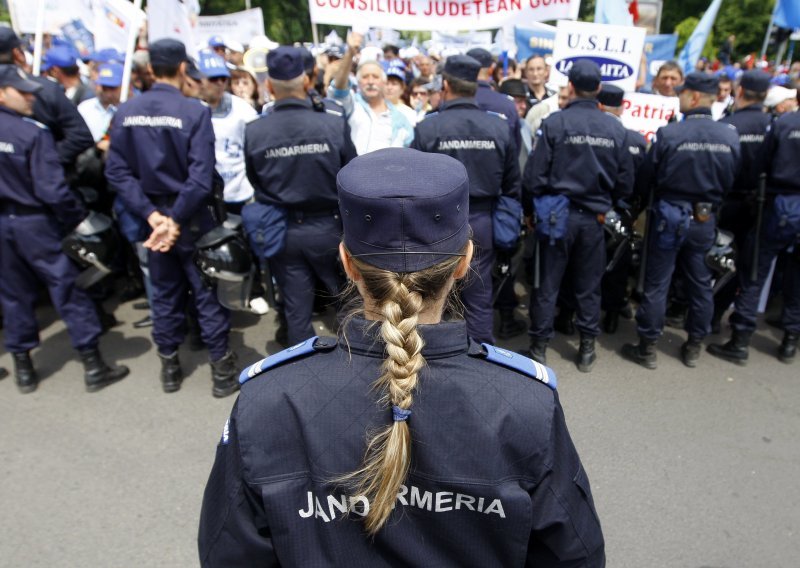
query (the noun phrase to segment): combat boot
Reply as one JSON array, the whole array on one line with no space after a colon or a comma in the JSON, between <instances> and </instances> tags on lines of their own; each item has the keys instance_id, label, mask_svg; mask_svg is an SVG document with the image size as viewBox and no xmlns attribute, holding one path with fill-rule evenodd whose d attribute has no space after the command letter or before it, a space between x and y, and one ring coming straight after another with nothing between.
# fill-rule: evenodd
<instances>
[{"instance_id":1,"label":"combat boot","mask_svg":"<svg viewBox=\"0 0 800 568\"><path fill-rule=\"evenodd\" d=\"M781 362L789 364L792 363L795 357L800 336L799 334L789 332L785 332L783 339L778 351L778 358Z\"/></svg>"},{"instance_id":2,"label":"combat boot","mask_svg":"<svg viewBox=\"0 0 800 568\"><path fill-rule=\"evenodd\" d=\"M575 331L573 320L574 311L566 308L560 308L558 315L554 318L553 325L553 329L563 335L570 336L574 335Z\"/></svg>"},{"instance_id":3,"label":"combat boot","mask_svg":"<svg viewBox=\"0 0 800 568\"><path fill-rule=\"evenodd\" d=\"M183 373L180 364L177 350L169 355L158 354L161 361L162 367L160 376L163 390L166 393L176 392L180 389L183 378Z\"/></svg>"},{"instance_id":4,"label":"combat boot","mask_svg":"<svg viewBox=\"0 0 800 568\"><path fill-rule=\"evenodd\" d=\"M500 318L500 323L497 336L500 339L508 339L519 335L525 331L527 327L524 321L514 319L514 311L511 309L504 309L499 310Z\"/></svg>"},{"instance_id":5,"label":"combat boot","mask_svg":"<svg viewBox=\"0 0 800 568\"><path fill-rule=\"evenodd\" d=\"M724 359L742 366L746 365L749 354L748 346L750 341L751 333L747 332L738 331L734 329L730 340L724 344L712 344L707 346L707 352L714 356Z\"/></svg>"},{"instance_id":6,"label":"combat boot","mask_svg":"<svg viewBox=\"0 0 800 568\"><path fill-rule=\"evenodd\" d=\"M211 362L212 376L212 395L216 398L222 398L230 395L239 390L240 385L238 380L239 374L239 369L237 365L236 357L233 352L229 351L217 361Z\"/></svg>"},{"instance_id":7,"label":"combat boot","mask_svg":"<svg viewBox=\"0 0 800 568\"><path fill-rule=\"evenodd\" d=\"M99 390L126 377L129 373L128 367L124 366L120 366L116 368L112 368L106 364L97 348L93 348L79 353L84 366L86 391L91 393Z\"/></svg>"},{"instance_id":8,"label":"combat boot","mask_svg":"<svg viewBox=\"0 0 800 568\"><path fill-rule=\"evenodd\" d=\"M0 367L0 380L1 380L7 377L9 373L8 372L6 368Z\"/></svg>"},{"instance_id":9,"label":"combat boot","mask_svg":"<svg viewBox=\"0 0 800 568\"><path fill-rule=\"evenodd\" d=\"M546 353L548 342L546 339L532 338L529 346L528 356L535 361L543 365L546 365Z\"/></svg>"},{"instance_id":10,"label":"combat boot","mask_svg":"<svg viewBox=\"0 0 800 568\"><path fill-rule=\"evenodd\" d=\"M621 350L621 354L624 358L636 363L648 369L653 370L657 368L656 340L651 340L640 336L638 345L634 344L624 344Z\"/></svg>"},{"instance_id":11,"label":"combat boot","mask_svg":"<svg viewBox=\"0 0 800 568\"><path fill-rule=\"evenodd\" d=\"M692 368L696 367L697 361L699 358L702 346L702 340L690 337L681 347L681 359L685 366Z\"/></svg>"},{"instance_id":12,"label":"combat boot","mask_svg":"<svg viewBox=\"0 0 800 568\"><path fill-rule=\"evenodd\" d=\"M577 367L580 372L587 373L591 371L596 360L595 341L595 337L589 336L581 335L578 356L576 362Z\"/></svg>"},{"instance_id":13,"label":"combat boot","mask_svg":"<svg viewBox=\"0 0 800 568\"><path fill-rule=\"evenodd\" d=\"M17 387L21 393L29 393L33 392L37 389L39 380L38 376L34 368L29 352L12 353L12 357L14 362L14 370Z\"/></svg>"}]
</instances>

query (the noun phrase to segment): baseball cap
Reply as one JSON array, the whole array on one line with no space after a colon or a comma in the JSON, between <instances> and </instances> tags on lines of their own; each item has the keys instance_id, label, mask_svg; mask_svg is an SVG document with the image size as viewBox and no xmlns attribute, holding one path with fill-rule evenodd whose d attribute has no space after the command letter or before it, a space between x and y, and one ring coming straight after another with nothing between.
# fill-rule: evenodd
<instances>
[{"instance_id":1,"label":"baseball cap","mask_svg":"<svg viewBox=\"0 0 800 568\"><path fill-rule=\"evenodd\" d=\"M77 65L77 55L73 48L62 46L57 46L59 47L54 47L47 51L42 60L42 68L45 70L55 67L63 68L70 67Z\"/></svg>"},{"instance_id":2,"label":"baseball cap","mask_svg":"<svg viewBox=\"0 0 800 568\"><path fill-rule=\"evenodd\" d=\"M675 87L675 92L679 93L686 89L707 94L716 94L719 89L719 78L715 76L704 73L696 72L692 72L687 75L683 84L679 86Z\"/></svg>"},{"instance_id":3,"label":"baseball cap","mask_svg":"<svg viewBox=\"0 0 800 568\"><path fill-rule=\"evenodd\" d=\"M750 70L743 73L740 82L740 86L746 90L756 92L767 92L770 87L770 75L764 71L758 70Z\"/></svg>"},{"instance_id":4,"label":"baseball cap","mask_svg":"<svg viewBox=\"0 0 800 568\"><path fill-rule=\"evenodd\" d=\"M481 63L476 59L468 55L453 55L446 59L444 67L444 73L460 80L471 82L476 82L481 68Z\"/></svg>"},{"instance_id":5,"label":"baseball cap","mask_svg":"<svg viewBox=\"0 0 800 568\"><path fill-rule=\"evenodd\" d=\"M773 107L786 100L796 98L797 94L797 89L790 89L780 86L774 86L769 89L765 100L764 105L769 108Z\"/></svg>"},{"instance_id":6,"label":"baseball cap","mask_svg":"<svg viewBox=\"0 0 800 568\"><path fill-rule=\"evenodd\" d=\"M209 47L226 47L226 43L222 36L218 35L214 35L209 38L208 43Z\"/></svg>"},{"instance_id":7,"label":"baseball cap","mask_svg":"<svg viewBox=\"0 0 800 568\"><path fill-rule=\"evenodd\" d=\"M150 64L154 66L160 65L171 66L176 66L185 61L189 61L185 46L181 41L166 38L155 41L149 45Z\"/></svg>"},{"instance_id":8,"label":"baseball cap","mask_svg":"<svg viewBox=\"0 0 800 568\"><path fill-rule=\"evenodd\" d=\"M494 58L491 53L487 50L483 48L474 48L467 51L466 55L471 57L478 61L481 68L488 68L495 62Z\"/></svg>"},{"instance_id":9,"label":"baseball cap","mask_svg":"<svg viewBox=\"0 0 800 568\"><path fill-rule=\"evenodd\" d=\"M15 65L11 64L2 64L0 67L0 87L12 87L23 93L36 93L42 89L41 85L29 79L25 73Z\"/></svg>"},{"instance_id":10,"label":"baseball cap","mask_svg":"<svg viewBox=\"0 0 800 568\"><path fill-rule=\"evenodd\" d=\"M22 42L12 28L3 26L0 29L0 53L7 53L22 45Z\"/></svg>"},{"instance_id":11,"label":"baseball cap","mask_svg":"<svg viewBox=\"0 0 800 568\"><path fill-rule=\"evenodd\" d=\"M588 59L577 59L568 72L568 80L577 90L591 92L597 90L601 82L601 74L599 66L594 62Z\"/></svg>"},{"instance_id":12,"label":"baseball cap","mask_svg":"<svg viewBox=\"0 0 800 568\"><path fill-rule=\"evenodd\" d=\"M98 72L96 83L101 86L116 88L121 86L123 74L123 66L118 63L108 63L100 65Z\"/></svg>"},{"instance_id":13,"label":"baseball cap","mask_svg":"<svg viewBox=\"0 0 800 568\"><path fill-rule=\"evenodd\" d=\"M267 55L267 65L270 78L276 80L291 80L305 73L302 53L299 48L288 46L281 46L270 51Z\"/></svg>"},{"instance_id":14,"label":"baseball cap","mask_svg":"<svg viewBox=\"0 0 800 568\"><path fill-rule=\"evenodd\" d=\"M212 52L205 51L200 53L198 68L200 72L209 78L224 77L230 77L230 73L224 59L218 55Z\"/></svg>"}]
</instances>

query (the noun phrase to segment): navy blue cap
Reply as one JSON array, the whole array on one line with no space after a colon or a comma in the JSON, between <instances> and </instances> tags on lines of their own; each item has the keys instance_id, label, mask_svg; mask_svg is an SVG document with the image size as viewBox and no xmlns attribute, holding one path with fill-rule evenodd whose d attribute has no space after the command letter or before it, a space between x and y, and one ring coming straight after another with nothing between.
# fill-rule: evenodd
<instances>
[{"instance_id":1,"label":"navy blue cap","mask_svg":"<svg viewBox=\"0 0 800 568\"><path fill-rule=\"evenodd\" d=\"M581 91L592 92L599 88L601 81L601 74L599 66L594 62L588 59L577 59L568 71L568 80L577 89Z\"/></svg>"},{"instance_id":2,"label":"navy blue cap","mask_svg":"<svg viewBox=\"0 0 800 568\"><path fill-rule=\"evenodd\" d=\"M37 93L42 87L37 83L30 80L24 72L15 65L11 64L2 64L0 67L0 87L12 87L23 93Z\"/></svg>"},{"instance_id":3,"label":"navy blue cap","mask_svg":"<svg viewBox=\"0 0 800 568\"><path fill-rule=\"evenodd\" d=\"M204 51L200 53L199 61L197 66L200 72L208 78L225 77L230 77L230 73L224 59L215 53L213 52Z\"/></svg>"},{"instance_id":4,"label":"navy blue cap","mask_svg":"<svg viewBox=\"0 0 800 568\"><path fill-rule=\"evenodd\" d=\"M769 74L760 70L750 70L743 73L740 82L741 87L746 90L760 93L769 91L771 78Z\"/></svg>"},{"instance_id":5,"label":"navy blue cap","mask_svg":"<svg viewBox=\"0 0 800 568\"><path fill-rule=\"evenodd\" d=\"M711 94L717 94L719 87L719 78L715 76L700 72L692 72L687 75L683 84L675 88L675 91L679 93L686 89L702 93Z\"/></svg>"},{"instance_id":6,"label":"navy blue cap","mask_svg":"<svg viewBox=\"0 0 800 568\"><path fill-rule=\"evenodd\" d=\"M299 48L288 46L280 46L268 52L267 60L268 73L270 78L276 80L290 80L304 74L305 70L303 60L303 54Z\"/></svg>"},{"instance_id":7,"label":"navy blue cap","mask_svg":"<svg viewBox=\"0 0 800 568\"><path fill-rule=\"evenodd\" d=\"M123 66L119 63L107 63L99 66L96 84L101 86L114 88L121 87L123 75Z\"/></svg>"},{"instance_id":8,"label":"navy blue cap","mask_svg":"<svg viewBox=\"0 0 800 568\"><path fill-rule=\"evenodd\" d=\"M206 76L198 69L197 63L194 59L190 57L187 63L186 74L192 79L196 81L202 81Z\"/></svg>"},{"instance_id":9,"label":"navy blue cap","mask_svg":"<svg viewBox=\"0 0 800 568\"><path fill-rule=\"evenodd\" d=\"M183 43L177 40L164 38L156 41L149 45L150 64L154 66L160 65L169 66L176 66L185 61L189 61L185 47Z\"/></svg>"},{"instance_id":10,"label":"navy blue cap","mask_svg":"<svg viewBox=\"0 0 800 568\"><path fill-rule=\"evenodd\" d=\"M304 47L297 48L302 52L304 71L307 73L311 73L316 65L316 60L314 56L311 51Z\"/></svg>"},{"instance_id":11,"label":"navy blue cap","mask_svg":"<svg viewBox=\"0 0 800 568\"><path fill-rule=\"evenodd\" d=\"M487 68L494 64L495 60L491 53L487 50L483 48L474 48L467 51L466 55L470 56L476 60L480 63L481 68Z\"/></svg>"},{"instance_id":12,"label":"navy blue cap","mask_svg":"<svg viewBox=\"0 0 800 568\"><path fill-rule=\"evenodd\" d=\"M470 82L476 82L481 66L480 62L471 56L465 55L452 55L446 59L443 72L455 78Z\"/></svg>"},{"instance_id":13,"label":"navy blue cap","mask_svg":"<svg viewBox=\"0 0 800 568\"><path fill-rule=\"evenodd\" d=\"M469 182L465 168L458 160L443 154L422 152L404 148L388 148L371 152L358 157L341 169L337 177L340 213L343 221L344 243L352 255L375 267L396 272L415 272L444 261L447 257L462 254L469 237Z\"/></svg>"},{"instance_id":14,"label":"navy blue cap","mask_svg":"<svg viewBox=\"0 0 800 568\"><path fill-rule=\"evenodd\" d=\"M603 84L602 88L597 97L598 101L602 104L609 107L618 107L622 106L624 95L624 90L617 86L612 84Z\"/></svg>"},{"instance_id":15,"label":"navy blue cap","mask_svg":"<svg viewBox=\"0 0 800 568\"><path fill-rule=\"evenodd\" d=\"M22 42L12 28L3 26L0 26L0 53L7 53L22 45Z\"/></svg>"},{"instance_id":16,"label":"navy blue cap","mask_svg":"<svg viewBox=\"0 0 800 568\"><path fill-rule=\"evenodd\" d=\"M77 54L73 48L65 46L57 46L59 47L54 47L47 51L42 60L42 69L47 70L53 67L58 67L63 68L77 66Z\"/></svg>"}]
</instances>

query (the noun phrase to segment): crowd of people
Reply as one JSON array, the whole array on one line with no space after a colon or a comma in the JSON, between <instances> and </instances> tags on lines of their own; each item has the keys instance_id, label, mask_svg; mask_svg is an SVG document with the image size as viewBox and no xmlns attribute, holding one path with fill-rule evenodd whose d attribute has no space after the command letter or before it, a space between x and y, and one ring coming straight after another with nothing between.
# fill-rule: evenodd
<instances>
[{"instance_id":1,"label":"crowd of people","mask_svg":"<svg viewBox=\"0 0 800 568\"><path fill-rule=\"evenodd\" d=\"M734 304L731 341L707 348L712 354L740 363L746 361L761 289L773 271L783 290L781 361L794 359L799 333L797 184L793 160L799 63L768 72L734 63L713 68L702 61L687 76L676 62L663 63L652 82L652 93L679 99L682 118L662 127L651 141L623 127L624 92L602 82L598 67L586 59L575 63L561 82L551 76L548 57L501 63L485 48L441 56L392 46L365 47L362 35L351 31L345 44L316 49L265 46L266 70L248 68L244 48L215 36L193 59L178 40L159 40L134 54L128 101L121 104L124 54L105 49L81 59L73 48L54 42L42 58L42 77L30 76L31 60L26 44L9 28L0 28L0 117L4 122L0 168L2 299L5 347L13 355L15 379L22 393L34 391L39 382L29 352L39 344L34 309L40 282L45 284L85 365L87 390L94 391L123 378L129 370L107 366L98 349L99 336L116 321L101 304L114 287L110 284L76 285L79 268L61 252L62 237L80 227L90 209L113 218L123 238L113 270L124 276L126 301L144 290L149 314L133 325L151 328L162 366L163 391L178 391L183 376L177 350L186 338L209 351L214 396L226 396L237 391L239 365L228 344L229 309L196 266L198 242L221 223L245 236L256 268L247 280L244 308L263 315L275 307L279 323L276 340L287 347L311 336L315 300L341 298L346 280L337 255L343 212L338 205L336 173L356 156L395 146L449 155L466 166L470 184L469 222L477 252L459 298L470 338L488 344L528 332L531 358L543 364L553 333L580 334L576 368L589 373L596 359L595 337L616 331L620 316L632 317L631 296L636 296L638 344L624 346L622 356L649 368L656 368L656 343L666 323L683 326L689 335L680 352L685 365L696 366L705 336L720 332L722 316ZM717 287L707 256L718 240L719 228L734 234L737 276ZM517 319L517 278L530 287L528 322ZM642 278L634 292L635 270L640 263ZM760 174L766 174L765 191L759 191ZM216 247L213 236L200 246Z\"/></svg>"}]
</instances>

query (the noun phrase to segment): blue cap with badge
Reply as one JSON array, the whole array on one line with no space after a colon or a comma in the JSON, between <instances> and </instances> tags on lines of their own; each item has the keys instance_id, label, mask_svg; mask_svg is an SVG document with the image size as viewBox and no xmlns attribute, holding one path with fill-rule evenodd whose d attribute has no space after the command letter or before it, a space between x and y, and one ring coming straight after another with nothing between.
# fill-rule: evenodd
<instances>
[{"instance_id":1,"label":"blue cap with badge","mask_svg":"<svg viewBox=\"0 0 800 568\"><path fill-rule=\"evenodd\" d=\"M294 79L305 73L305 70L302 51L298 48L289 46L280 46L268 52L267 59L268 74L270 78L276 80L289 80Z\"/></svg>"},{"instance_id":2,"label":"blue cap with badge","mask_svg":"<svg viewBox=\"0 0 800 568\"><path fill-rule=\"evenodd\" d=\"M337 178L340 211L343 224L344 242L351 255L375 267L396 272L411 272L421 270L443 261L448 257L462 255L469 238L469 182L465 167L457 160L444 154L428 153L402 148L386 148L357 157L339 171Z\"/></svg>"},{"instance_id":3,"label":"blue cap with badge","mask_svg":"<svg viewBox=\"0 0 800 568\"><path fill-rule=\"evenodd\" d=\"M406 79L406 67L404 63L400 60L395 60L398 62L392 61L385 64L385 72L387 77L393 77L398 78L405 83Z\"/></svg>"},{"instance_id":4,"label":"blue cap with badge","mask_svg":"<svg viewBox=\"0 0 800 568\"><path fill-rule=\"evenodd\" d=\"M118 63L107 63L99 66L96 84L105 87L116 88L121 86L123 74L123 66Z\"/></svg>"},{"instance_id":5,"label":"blue cap with badge","mask_svg":"<svg viewBox=\"0 0 800 568\"><path fill-rule=\"evenodd\" d=\"M219 35L214 35L209 38L208 43L209 47L215 48L216 47L226 47L225 41L223 37Z\"/></svg>"},{"instance_id":6,"label":"blue cap with badge","mask_svg":"<svg viewBox=\"0 0 800 568\"><path fill-rule=\"evenodd\" d=\"M715 76L700 72L692 72L687 75L683 84L679 86L675 87L675 92L679 93L685 90L689 90L707 94L716 94L719 89L719 78Z\"/></svg>"},{"instance_id":7,"label":"blue cap with badge","mask_svg":"<svg viewBox=\"0 0 800 568\"><path fill-rule=\"evenodd\" d=\"M443 71L444 74L449 75L457 79L470 82L476 82L481 66L478 60L468 55L452 55L446 59Z\"/></svg>"},{"instance_id":8,"label":"blue cap with badge","mask_svg":"<svg viewBox=\"0 0 800 568\"><path fill-rule=\"evenodd\" d=\"M22 93L35 93L41 90L42 86L28 78L24 72L15 65L11 64L2 64L0 67L0 87L12 87Z\"/></svg>"},{"instance_id":9,"label":"blue cap with badge","mask_svg":"<svg viewBox=\"0 0 800 568\"><path fill-rule=\"evenodd\" d=\"M230 73L224 59L215 53L205 51L200 53L198 68L202 74L209 78L226 77L230 77Z\"/></svg>"},{"instance_id":10,"label":"blue cap with badge","mask_svg":"<svg viewBox=\"0 0 800 568\"><path fill-rule=\"evenodd\" d=\"M49 49L42 60L42 70L48 70L54 67L64 68L77 66L77 54L73 48L65 46L60 46Z\"/></svg>"},{"instance_id":11,"label":"blue cap with badge","mask_svg":"<svg viewBox=\"0 0 800 568\"><path fill-rule=\"evenodd\" d=\"M601 74L599 66L595 62L588 59L577 59L568 71L568 80L577 90L589 92L593 92L599 88L601 81Z\"/></svg>"},{"instance_id":12,"label":"blue cap with badge","mask_svg":"<svg viewBox=\"0 0 800 568\"><path fill-rule=\"evenodd\" d=\"M149 45L149 53L151 65L156 66L160 65L167 66L178 66L180 63L189 61L185 46L183 43L177 40L164 38L156 41Z\"/></svg>"}]
</instances>

